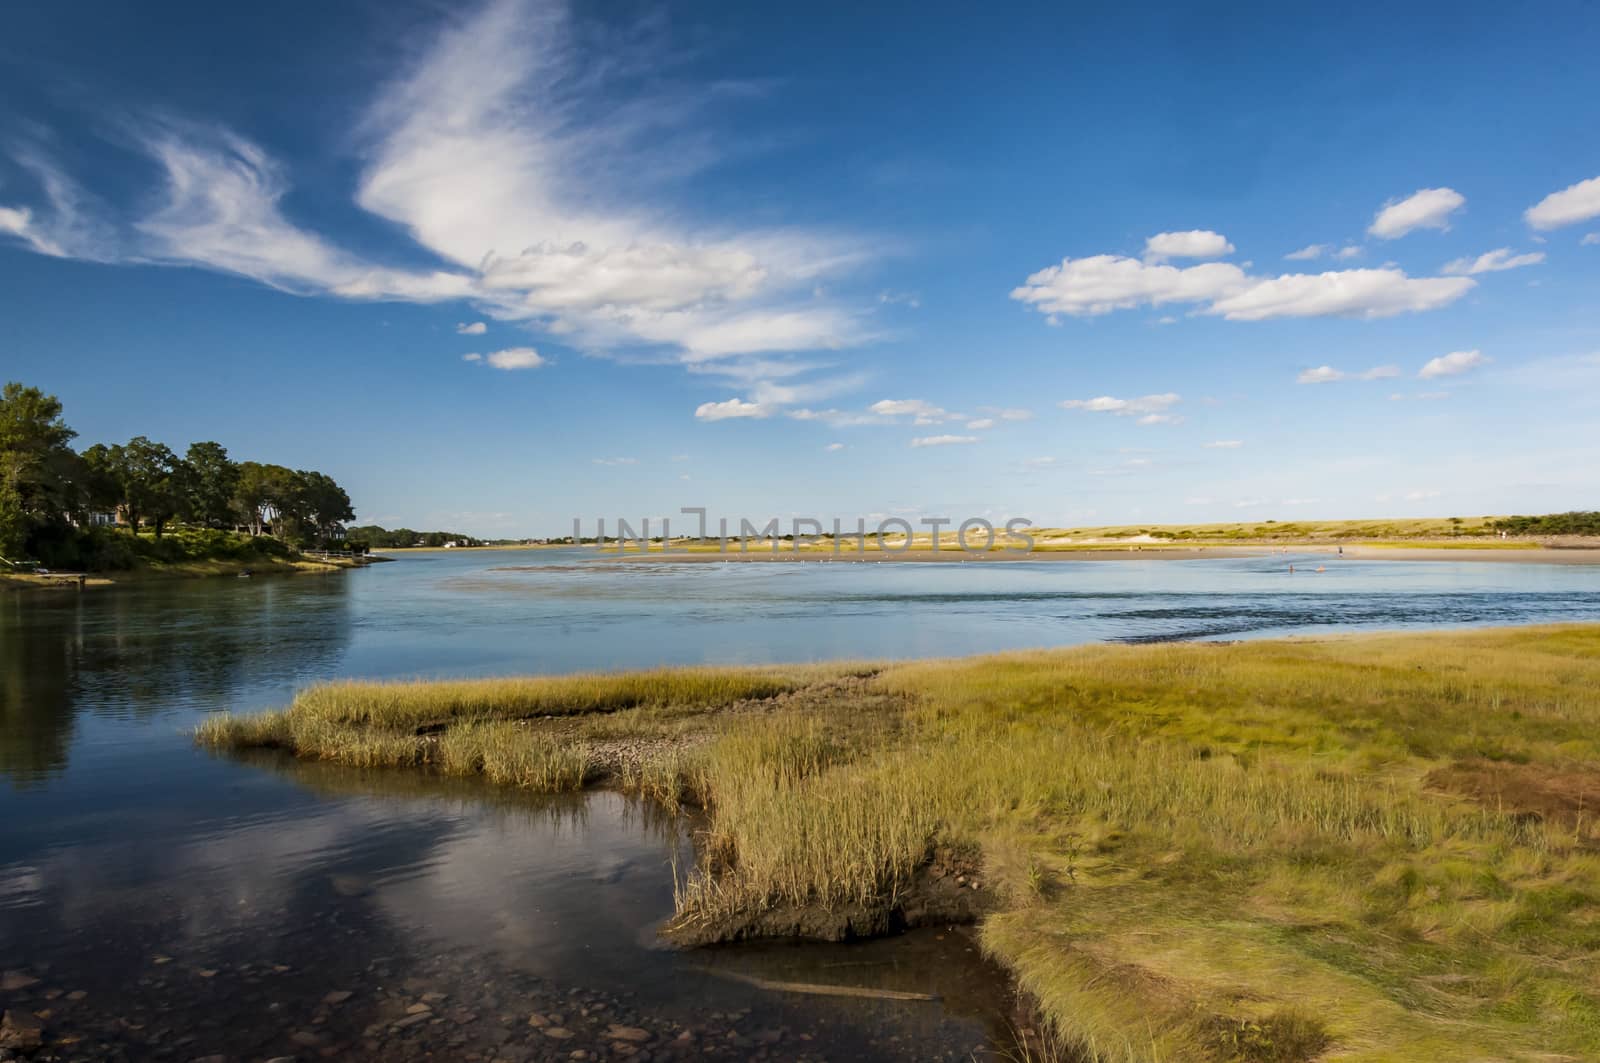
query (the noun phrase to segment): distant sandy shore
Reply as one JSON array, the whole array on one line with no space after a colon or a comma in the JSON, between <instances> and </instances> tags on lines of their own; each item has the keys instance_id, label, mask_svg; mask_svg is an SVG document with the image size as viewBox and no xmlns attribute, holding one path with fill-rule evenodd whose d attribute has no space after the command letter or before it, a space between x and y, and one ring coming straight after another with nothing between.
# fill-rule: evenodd
<instances>
[{"instance_id":1,"label":"distant sandy shore","mask_svg":"<svg viewBox=\"0 0 1600 1063\"><path fill-rule=\"evenodd\" d=\"M1600 563L1600 548L1476 548L1344 545L1330 544L1304 544L1288 546L1158 546L1090 548L1065 550L1005 551L971 554L955 550L870 551L864 554L845 550L836 555L823 550L772 553L770 549L748 551L661 553L619 555L613 552L596 552L596 558L614 563L906 563L979 563L1102 561L1173 561L1233 557L1284 557L1285 563L1314 554L1316 558L1397 561L1455 561L1591 565Z\"/></svg>"}]
</instances>

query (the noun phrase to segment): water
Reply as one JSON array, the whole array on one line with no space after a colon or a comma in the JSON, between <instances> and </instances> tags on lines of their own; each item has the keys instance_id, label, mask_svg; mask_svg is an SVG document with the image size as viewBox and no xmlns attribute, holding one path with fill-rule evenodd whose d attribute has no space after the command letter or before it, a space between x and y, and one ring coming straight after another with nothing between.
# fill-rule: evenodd
<instances>
[{"instance_id":1,"label":"water","mask_svg":"<svg viewBox=\"0 0 1600 1063\"><path fill-rule=\"evenodd\" d=\"M925 932L863 946L735 948L686 953L660 947L653 929L671 910L671 863L690 858L685 826L612 794L541 800L399 772L364 773L272 757L219 760L193 748L185 734L205 713L282 705L302 684L332 676L479 675L694 663L947 655L1108 639L1239 638L1291 632L1600 619L1600 567L1273 557L1216 560L968 564L614 565L574 550L424 554L350 573L0 596L0 970L23 970L38 983L0 994L0 1007L49 1008L51 1036L79 1037L66 1059L301 1056L556 1058L603 1045L608 1021L647 1030L646 1052L787 1058L965 1058L1006 1042L1009 1001L963 931ZM820 998L758 989L748 977L923 992L937 1001ZM439 993L424 1020L394 1032L407 1006ZM548 1037L555 1014L573 1038Z\"/></svg>"}]
</instances>

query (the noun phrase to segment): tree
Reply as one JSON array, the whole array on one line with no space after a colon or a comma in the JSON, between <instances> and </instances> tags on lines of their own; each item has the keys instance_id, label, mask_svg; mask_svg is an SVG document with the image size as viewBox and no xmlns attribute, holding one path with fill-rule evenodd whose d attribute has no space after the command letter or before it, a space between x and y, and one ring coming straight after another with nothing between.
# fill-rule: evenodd
<instances>
[{"instance_id":1,"label":"tree","mask_svg":"<svg viewBox=\"0 0 1600 1063\"><path fill-rule=\"evenodd\" d=\"M297 473L283 466L249 462L239 464L239 479L234 494L234 508L248 526L252 535L261 535L269 526L275 536L288 542L296 537L302 517L301 485Z\"/></svg>"},{"instance_id":2,"label":"tree","mask_svg":"<svg viewBox=\"0 0 1600 1063\"><path fill-rule=\"evenodd\" d=\"M76 433L63 422L61 401L37 389L12 382L0 389L0 555L17 556L27 551L29 539L44 525L65 523L68 514L77 510L81 464L69 445Z\"/></svg>"},{"instance_id":3,"label":"tree","mask_svg":"<svg viewBox=\"0 0 1600 1063\"><path fill-rule=\"evenodd\" d=\"M186 520L210 527L222 526L229 522L240 477L240 467L229 459L226 449L218 443L208 441L192 443L183 459L189 473L182 514Z\"/></svg>"},{"instance_id":4,"label":"tree","mask_svg":"<svg viewBox=\"0 0 1600 1063\"><path fill-rule=\"evenodd\" d=\"M318 471L300 471L295 474L298 517L311 526L318 540L325 540L335 535L345 521L353 520L355 515L348 494L330 477Z\"/></svg>"},{"instance_id":5,"label":"tree","mask_svg":"<svg viewBox=\"0 0 1600 1063\"><path fill-rule=\"evenodd\" d=\"M152 525L157 539L161 538L165 524L179 511L187 476L182 461L165 445L138 435L121 449L119 468L123 490L131 521L137 531L139 517L148 520Z\"/></svg>"}]
</instances>

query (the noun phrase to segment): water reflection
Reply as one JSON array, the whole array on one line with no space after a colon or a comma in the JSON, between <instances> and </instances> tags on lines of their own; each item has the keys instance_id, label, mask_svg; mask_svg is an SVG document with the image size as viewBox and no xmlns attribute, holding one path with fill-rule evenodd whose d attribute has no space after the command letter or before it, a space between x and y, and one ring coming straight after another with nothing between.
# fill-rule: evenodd
<instances>
[{"instance_id":1,"label":"water reflection","mask_svg":"<svg viewBox=\"0 0 1600 1063\"><path fill-rule=\"evenodd\" d=\"M340 578L309 578L191 581L125 589L0 595L0 772L16 787L38 787L64 770L80 712L108 720L142 720L233 705L256 690L290 691L298 680L333 672L351 640L350 586Z\"/></svg>"}]
</instances>

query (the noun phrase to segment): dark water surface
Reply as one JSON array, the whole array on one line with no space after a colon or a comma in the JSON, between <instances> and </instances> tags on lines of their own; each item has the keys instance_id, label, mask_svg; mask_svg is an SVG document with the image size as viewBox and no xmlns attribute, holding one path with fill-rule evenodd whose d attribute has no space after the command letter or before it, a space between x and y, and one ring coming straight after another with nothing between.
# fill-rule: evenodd
<instances>
[{"instance_id":1,"label":"dark water surface","mask_svg":"<svg viewBox=\"0 0 1600 1063\"><path fill-rule=\"evenodd\" d=\"M196 751L185 734L205 713L282 705L300 685L328 677L478 675L691 663L947 655L1108 639L1246 637L1287 632L1600 619L1600 569L1570 565L1342 561L1275 557L1224 560L967 564L619 565L588 562L580 551L429 553L351 573L0 596L0 973L0 1006L42 1011L62 1058L447 1058L511 1059L652 1057L960 1059L1007 1043L1006 990L963 931L927 932L855 947L764 946L685 953L659 947L653 929L671 910L671 862L689 860L685 826L613 794L549 801L395 772L365 773L267 756L239 762ZM931 993L938 1001L823 998L754 987L751 978ZM638 1043L604 1035L612 1022L650 1035Z\"/></svg>"}]
</instances>

